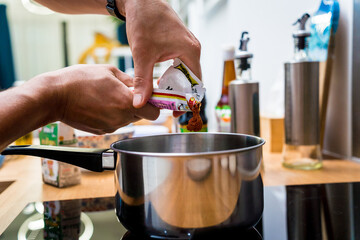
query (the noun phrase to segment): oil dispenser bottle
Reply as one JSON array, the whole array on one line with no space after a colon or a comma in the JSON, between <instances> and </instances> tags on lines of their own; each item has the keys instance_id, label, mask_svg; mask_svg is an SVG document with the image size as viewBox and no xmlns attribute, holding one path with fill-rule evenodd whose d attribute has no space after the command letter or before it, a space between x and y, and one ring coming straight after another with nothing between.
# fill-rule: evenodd
<instances>
[{"instance_id":1,"label":"oil dispenser bottle","mask_svg":"<svg viewBox=\"0 0 360 240\"><path fill-rule=\"evenodd\" d=\"M222 91L221 96L215 108L215 112L217 123L217 130L220 132L230 132L231 122L231 112L229 104L229 85L232 80L235 80L236 77L234 61L234 54L235 50L233 46L226 46L223 50L223 57L224 63L223 74Z\"/></svg>"},{"instance_id":2,"label":"oil dispenser bottle","mask_svg":"<svg viewBox=\"0 0 360 240\"><path fill-rule=\"evenodd\" d=\"M299 26L298 30L293 33L295 48L293 60L285 63L285 144L283 152L283 166L291 168L311 170L312 169L318 169L322 167L322 160L320 148L319 127L319 62L311 61L308 56L308 38L310 33L305 26L307 21L311 16L306 13L293 24Z\"/></svg>"},{"instance_id":3,"label":"oil dispenser bottle","mask_svg":"<svg viewBox=\"0 0 360 240\"><path fill-rule=\"evenodd\" d=\"M236 75L236 80L230 82L229 89L229 100L231 111L231 132L247 134L259 136L260 134L259 100L259 82L253 80L251 74L251 61L253 57L253 54L247 50L247 45L250 39L248 36L248 32L244 31L241 36L239 50L235 53Z\"/></svg>"}]
</instances>

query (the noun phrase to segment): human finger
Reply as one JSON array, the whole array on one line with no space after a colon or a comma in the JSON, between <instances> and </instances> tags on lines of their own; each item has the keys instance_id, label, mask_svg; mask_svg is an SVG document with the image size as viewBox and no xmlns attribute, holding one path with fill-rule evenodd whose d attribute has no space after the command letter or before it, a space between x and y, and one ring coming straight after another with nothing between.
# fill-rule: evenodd
<instances>
[{"instance_id":1,"label":"human finger","mask_svg":"<svg viewBox=\"0 0 360 240\"><path fill-rule=\"evenodd\" d=\"M132 77L125 73L121 71L117 68L116 67L112 70L116 78L117 78L121 81L128 87L132 87L134 86L133 79Z\"/></svg>"},{"instance_id":2,"label":"human finger","mask_svg":"<svg viewBox=\"0 0 360 240\"><path fill-rule=\"evenodd\" d=\"M138 117L150 120L155 120L159 117L160 111L158 108L148 103L146 105L141 108L136 109L135 112L135 116Z\"/></svg>"},{"instance_id":3,"label":"human finger","mask_svg":"<svg viewBox=\"0 0 360 240\"><path fill-rule=\"evenodd\" d=\"M134 92L133 105L135 108L139 108L143 107L151 96L153 88L153 69L154 65L151 61L147 61L144 59L135 59L134 57L134 69L135 75L133 80L134 84Z\"/></svg>"},{"instance_id":4,"label":"human finger","mask_svg":"<svg viewBox=\"0 0 360 240\"><path fill-rule=\"evenodd\" d=\"M173 117L177 118L178 117L179 117L187 112L183 111L173 111Z\"/></svg>"},{"instance_id":5,"label":"human finger","mask_svg":"<svg viewBox=\"0 0 360 240\"><path fill-rule=\"evenodd\" d=\"M201 67L200 64L201 46L200 42L194 37L187 42L187 46L184 47L186 50L179 57L190 69L199 79L202 79Z\"/></svg>"}]
</instances>

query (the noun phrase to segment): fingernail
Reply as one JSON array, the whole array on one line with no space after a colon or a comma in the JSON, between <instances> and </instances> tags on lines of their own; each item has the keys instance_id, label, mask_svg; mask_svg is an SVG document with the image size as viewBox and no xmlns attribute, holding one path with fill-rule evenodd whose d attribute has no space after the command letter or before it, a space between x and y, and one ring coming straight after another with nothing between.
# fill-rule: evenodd
<instances>
[{"instance_id":1,"label":"fingernail","mask_svg":"<svg viewBox=\"0 0 360 240\"><path fill-rule=\"evenodd\" d=\"M133 100L133 105L136 106L140 105L142 102L142 95L140 94L135 94Z\"/></svg>"}]
</instances>

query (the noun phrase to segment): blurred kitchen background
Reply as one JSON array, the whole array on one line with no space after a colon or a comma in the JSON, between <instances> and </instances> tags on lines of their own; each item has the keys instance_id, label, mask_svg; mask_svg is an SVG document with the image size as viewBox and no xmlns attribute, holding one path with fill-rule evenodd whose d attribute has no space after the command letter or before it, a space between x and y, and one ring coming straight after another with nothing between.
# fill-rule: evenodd
<instances>
[{"instance_id":1,"label":"blurred kitchen background","mask_svg":"<svg viewBox=\"0 0 360 240\"><path fill-rule=\"evenodd\" d=\"M206 113L208 120L209 131L216 131L215 106L221 95L221 90L223 69L222 46L231 45L238 49L242 31L248 31L251 39L247 48L255 55L252 62L252 78L260 82L260 115L271 118L284 118L284 62L292 58L294 46L292 34L295 28L292 24L305 12L311 14L319 8L321 0L298 0L294 1L282 0L254 0L250 1L240 0L170 0L168 1L202 44L202 53L201 60L203 75L203 80L207 89L207 102ZM58 69L65 66L79 63L82 54L94 44L95 38L95 33L100 33L110 39L110 45L118 38L117 33L120 23L115 21L110 16L90 15L67 15L55 13L41 7L29 0L0 0L6 7L7 18L9 25L16 81L25 81L41 73ZM359 122L360 118L356 116L358 110L352 107L356 97L352 93L359 84L354 80L359 74L359 60L354 51L359 47L359 33L355 26L359 20L359 0L340 0L341 13L336 38L335 56L333 66L328 115L326 125L324 150L335 156L349 157L356 156L360 157L359 151L356 147L359 140L353 131L358 131L354 123ZM125 48L112 55L109 60L103 58L108 53L104 48L95 52L101 57L100 62L118 63L119 56L128 56L129 52ZM121 64L131 68L130 62L126 58ZM91 56L83 59L86 63L95 61ZM64 48L64 35L66 31L66 48ZM123 69L130 73L132 69Z\"/></svg>"}]
</instances>

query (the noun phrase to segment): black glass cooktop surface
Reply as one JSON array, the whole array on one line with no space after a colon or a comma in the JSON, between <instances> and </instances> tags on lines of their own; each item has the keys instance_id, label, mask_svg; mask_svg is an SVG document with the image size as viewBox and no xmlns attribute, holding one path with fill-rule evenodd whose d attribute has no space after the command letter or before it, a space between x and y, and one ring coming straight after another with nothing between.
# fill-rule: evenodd
<instances>
[{"instance_id":1,"label":"black glass cooktop surface","mask_svg":"<svg viewBox=\"0 0 360 240\"><path fill-rule=\"evenodd\" d=\"M264 210L262 218L257 225L249 229L237 229L219 230L215 232L195 232L191 239L198 239L255 240L259 239L272 240L321 240L330 239L349 240L360 240L360 183L338 183L330 184L264 187ZM83 240L92 239L122 239L126 240L153 239L148 237L139 236L126 230L118 221L114 210L115 206L115 198L108 198L85 199L31 203L26 206L0 237L0 239L17 239L21 240L28 239L79 239Z\"/></svg>"}]
</instances>

